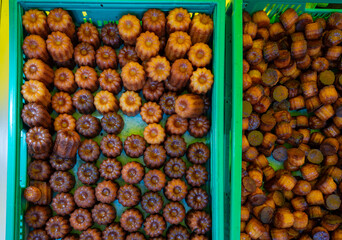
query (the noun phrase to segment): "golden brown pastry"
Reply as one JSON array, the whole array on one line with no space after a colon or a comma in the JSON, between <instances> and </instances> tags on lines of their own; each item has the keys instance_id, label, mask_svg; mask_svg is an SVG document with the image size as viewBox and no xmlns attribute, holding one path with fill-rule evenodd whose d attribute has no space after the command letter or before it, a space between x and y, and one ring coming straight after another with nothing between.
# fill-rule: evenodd
<instances>
[{"instance_id":1,"label":"golden brown pastry","mask_svg":"<svg viewBox=\"0 0 342 240\"><path fill-rule=\"evenodd\" d=\"M23 71L27 80L37 80L44 83L47 88L51 88L52 82L53 84L54 73L52 69L40 59L29 59L24 65Z\"/></svg>"},{"instance_id":2,"label":"golden brown pastry","mask_svg":"<svg viewBox=\"0 0 342 240\"><path fill-rule=\"evenodd\" d=\"M57 134L53 150L54 153L61 157L69 158L73 158L76 156L77 150L81 142L80 137L77 132L73 131L65 130L60 130Z\"/></svg>"},{"instance_id":3,"label":"golden brown pastry","mask_svg":"<svg viewBox=\"0 0 342 240\"><path fill-rule=\"evenodd\" d=\"M193 66L198 67L204 67L211 63L212 55L212 50L207 44L203 43L197 43L192 46L191 46L189 51L188 53L188 57Z\"/></svg>"},{"instance_id":4,"label":"golden brown pastry","mask_svg":"<svg viewBox=\"0 0 342 240\"><path fill-rule=\"evenodd\" d=\"M53 81L55 86L59 91L63 91L68 93L70 94L75 92L77 88L77 85L75 81L73 72L70 69L61 67L63 68L58 68L55 72L54 77L54 81Z\"/></svg>"},{"instance_id":5,"label":"golden brown pastry","mask_svg":"<svg viewBox=\"0 0 342 240\"><path fill-rule=\"evenodd\" d=\"M166 58L165 57L157 56L152 58L147 62L146 67L146 71L147 77L148 77L153 81L157 82L161 82L165 80L169 77L171 68L170 65L170 64Z\"/></svg>"},{"instance_id":6,"label":"golden brown pastry","mask_svg":"<svg viewBox=\"0 0 342 240\"><path fill-rule=\"evenodd\" d=\"M91 44L96 49L99 47L100 43L99 33L96 27L91 23L86 22L86 23L81 24L81 25L78 29L77 34L79 42L85 42Z\"/></svg>"},{"instance_id":7,"label":"golden brown pastry","mask_svg":"<svg viewBox=\"0 0 342 240\"><path fill-rule=\"evenodd\" d=\"M126 45L121 49L120 49L118 57L119 59L119 63L121 67L121 68L125 66L128 62L132 61L137 62L139 61L139 59L135 50L135 48L134 46Z\"/></svg>"},{"instance_id":8,"label":"golden brown pastry","mask_svg":"<svg viewBox=\"0 0 342 240\"><path fill-rule=\"evenodd\" d=\"M48 112L44 106L40 104L34 103L27 103L29 104L25 104L21 113L21 117L24 123L31 128L36 126L38 127L40 126L48 129L51 128L52 124L52 119Z\"/></svg>"},{"instance_id":9,"label":"golden brown pastry","mask_svg":"<svg viewBox=\"0 0 342 240\"><path fill-rule=\"evenodd\" d=\"M137 93L133 91L125 91L121 96L119 100L120 104L120 107L123 113L128 116L135 116L139 113L141 105L142 105L141 100L141 98L138 93Z\"/></svg>"},{"instance_id":10,"label":"golden brown pastry","mask_svg":"<svg viewBox=\"0 0 342 240\"><path fill-rule=\"evenodd\" d=\"M95 67L95 52L94 48L90 43L82 42L83 43L79 43L75 48L74 53L74 57L75 63L79 66L86 66Z\"/></svg>"},{"instance_id":11,"label":"golden brown pastry","mask_svg":"<svg viewBox=\"0 0 342 240\"><path fill-rule=\"evenodd\" d=\"M172 10L171 10L168 15L167 18L167 23L166 28L167 26L167 31L169 34L174 32L177 31L182 31L187 32L189 28L191 20L190 18L190 14L188 13L187 9L181 8L176 8Z\"/></svg>"},{"instance_id":12,"label":"golden brown pastry","mask_svg":"<svg viewBox=\"0 0 342 240\"><path fill-rule=\"evenodd\" d=\"M139 19L136 16L129 14L123 16L119 19L118 28L120 36L124 43L130 45L134 45L138 37L142 30Z\"/></svg>"},{"instance_id":13,"label":"golden brown pastry","mask_svg":"<svg viewBox=\"0 0 342 240\"><path fill-rule=\"evenodd\" d=\"M100 86L102 90L106 90L116 95L117 94L121 91L122 87L122 82L121 78L119 74L116 70L112 69L105 69L100 75L99 80Z\"/></svg>"},{"instance_id":14,"label":"golden brown pastry","mask_svg":"<svg viewBox=\"0 0 342 240\"><path fill-rule=\"evenodd\" d=\"M163 116L162 110L158 104L154 102L147 102L142 106L141 111L140 113L142 118L147 124L156 123L160 122Z\"/></svg>"},{"instance_id":15,"label":"golden brown pastry","mask_svg":"<svg viewBox=\"0 0 342 240\"><path fill-rule=\"evenodd\" d=\"M214 82L214 77L210 70L209 70L205 68L197 68L197 70L193 72L192 77L191 75L190 81L189 88L191 92L198 94L205 94L210 90L211 90L213 82Z\"/></svg>"},{"instance_id":16,"label":"golden brown pastry","mask_svg":"<svg viewBox=\"0 0 342 240\"><path fill-rule=\"evenodd\" d=\"M72 18L71 17L67 11L61 8L56 8L52 10L51 10L47 18L47 22L51 31L53 32L57 32L58 31L64 33L71 39L74 37L75 31L75 25Z\"/></svg>"},{"instance_id":17,"label":"golden brown pastry","mask_svg":"<svg viewBox=\"0 0 342 240\"><path fill-rule=\"evenodd\" d=\"M148 79L148 80L145 84L142 91L144 98L148 101L158 101L161 96L163 95L164 91L164 83L162 82L154 82L150 80L152 79Z\"/></svg>"},{"instance_id":18,"label":"golden brown pastry","mask_svg":"<svg viewBox=\"0 0 342 240\"><path fill-rule=\"evenodd\" d=\"M156 123L150 124L144 128L144 137L147 143L152 144L160 144L164 141L166 134L165 136L165 131L163 127L159 124Z\"/></svg>"},{"instance_id":19,"label":"golden brown pastry","mask_svg":"<svg viewBox=\"0 0 342 240\"><path fill-rule=\"evenodd\" d=\"M190 26L189 33L191 37L192 44L198 43L200 42L204 43L208 43L211 37L213 30L213 21L210 16L205 14L199 13L194 16L191 22Z\"/></svg>"},{"instance_id":20,"label":"golden brown pastry","mask_svg":"<svg viewBox=\"0 0 342 240\"><path fill-rule=\"evenodd\" d=\"M42 127L34 127L29 129L29 130L26 134L26 141L29 155L33 158L36 159L43 159L43 160L48 158L51 152L52 144L52 139L51 135L48 130Z\"/></svg>"},{"instance_id":21,"label":"golden brown pastry","mask_svg":"<svg viewBox=\"0 0 342 240\"><path fill-rule=\"evenodd\" d=\"M24 52L25 55L29 58L33 58L40 59L46 63L50 63L50 56L47 50L46 42L45 41L41 36L37 35L30 35L25 37L22 48Z\"/></svg>"},{"instance_id":22,"label":"golden brown pastry","mask_svg":"<svg viewBox=\"0 0 342 240\"><path fill-rule=\"evenodd\" d=\"M172 65L171 70L171 74L168 83L172 86L179 90L185 87L189 81L190 78L193 72L193 68L190 62L186 59L177 59Z\"/></svg>"},{"instance_id":23,"label":"golden brown pastry","mask_svg":"<svg viewBox=\"0 0 342 240\"><path fill-rule=\"evenodd\" d=\"M76 70L75 76L75 80L77 84L80 88L86 89L92 92L96 91L98 88L98 77L97 73L94 68L92 68L88 66L82 66Z\"/></svg>"},{"instance_id":24,"label":"golden brown pastry","mask_svg":"<svg viewBox=\"0 0 342 240\"><path fill-rule=\"evenodd\" d=\"M75 111L72 104L72 100L71 96L67 93L63 92L57 92L52 98L52 107L57 113L62 114L64 114L63 113L72 115L74 112Z\"/></svg>"},{"instance_id":25,"label":"golden brown pastry","mask_svg":"<svg viewBox=\"0 0 342 240\"><path fill-rule=\"evenodd\" d=\"M51 31L50 30L47 23L47 18L44 12L37 9L31 9L27 11L26 11L24 15L22 17L22 23L26 31L31 34L36 34L44 38L45 39L49 33Z\"/></svg>"},{"instance_id":26,"label":"golden brown pastry","mask_svg":"<svg viewBox=\"0 0 342 240\"><path fill-rule=\"evenodd\" d=\"M65 62L71 59L72 59L74 50L73 47L72 43L69 37L65 34L61 32L52 32L48 37L47 41L46 39L47 48L54 61L61 63Z\"/></svg>"},{"instance_id":27,"label":"golden brown pastry","mask_svg":"<svg viewBox=\"0 0 342 240\"><path fill-rule=\"evenodd\" d=\"M191 37L185 32L177 31L175 32L170 34L170 35L165 48L165 56L171 61L175 61L175 60L180 58L184 58L191 46Z\"/></svg>"},{"instance_id":28,"label":"golden brown pastry","mask_svg":"<svg viewBox=\"0 0 342 240\"><path fill-rule=\"evenodd\" d=\"M72 115L66 114L59 114L55 119L54 124L54 128L57 133L60 130L66 129L67 130L71 130L71 131L75 130L76 124L76 120Z\"/></svg>"},{"instance_id":29,"label":"golden brown pastry","mask_svg":"<svg viewBox=\"0 0 342 240\"><path fill-rule=\"evenodd\" d=\"M21 93L26 101L30 103L37 103L43 105L44 107L48 107L51 103L51 94L43 83L36 80L29 80L24 83L21 88Z\"/></svg>"},{"instance_id":30,"label":"golden brown pastry","mask_svg":"<svg viewBox=\"0 0 342 240\"><path fill-rule=\"evenodd\" d=\"M121 77L123 82L123 86L128 90L133 91L137 91L142 89L145 83L146 79L144 68L139 63L135 62L129 62L122 68Z\"/></svg>"},{"instance_id":31,"label":"golden brown pastry","mask_svg":"<svg viewBox=\"0 0 342 240\"><path fill-rule=\"evenodd\" d=\"M94 104L98 112L102 114L102 115L109 112L117 112L119 109L119 103L118 101L112 93L107 91L99 91L95 96L94 100Z\"/></svg>"},{"instance_id":32,"label":"golden brown pastry","mask_svg":"<svg viewBox=\"0 0 342 240\"><path fill-rule=\"evenodd\" d=\"M138 57L143 61L146 61L155 56L158 54L160 45L159 38L152 32L147 31L145 32L140 34L136 41L136 45L135 49Z\"/></svg>"},{"instance_id":33,"label":"golden brown pastry","mask_svg":"<svg viewBox=\"0 0 342 240\"><path fill-rule=\"evenodd\" d=\"M198 95L192 94L185 94L178 97L175 104L175 112L180 116L184 118L192 118L200 116L203 112L204 108L204 102L202 98Z\"/></svg>"}]
</instances>

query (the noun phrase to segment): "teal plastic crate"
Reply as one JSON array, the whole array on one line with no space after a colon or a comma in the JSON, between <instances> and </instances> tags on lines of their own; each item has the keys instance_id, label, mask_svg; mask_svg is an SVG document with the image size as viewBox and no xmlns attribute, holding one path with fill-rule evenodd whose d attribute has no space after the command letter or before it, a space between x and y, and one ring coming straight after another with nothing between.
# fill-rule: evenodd
<instances>
[{"instance_id":1,"label":"teal plastic crate","mask_svg":"<svg viewBox=\"0 0 342 240\"><path fill-rule=\"evenodd\" d=\"M215 82L212 91L212 108L210 117L212 122L212 126L207 140L210 144L211 152L211 157L209 165L209 182L207 188L210 194L210 205L212 217L212 239L224 239L224 232L225 226L223 210L226 206L224 202L224 180L229 173L224 167L224 130L224 53L225 15L225 2L218 0L181 0L173 1L151 0L134 0L129 2L122 0L92 0L84 1L76 0L72 1L64 0L55 1L43 0L10 0L10 56L9 61L10 67L9 106L8 165L7 194L6 239L25 239L28 231L23 218L27 204L21 195L28 182L26 170L29 160L25 138L26 130L20 117L21 110L24 102L20 93L20 89L23 82L23 74L22 69L24 60L21 48L23 40L23 30L21 22L21 17L26 9L36 8L46 11L59 7L68 10L77 24L89 21L100 27L108 21L117 21L123 15L129 13L135 14L141 19L144 12L150 8L157 8L167 12L176 7L186 8L191 13L203 13L210 14L214 21L213 46L213 66L212 70L215 76Z\"/></svg>"}]
</instances>

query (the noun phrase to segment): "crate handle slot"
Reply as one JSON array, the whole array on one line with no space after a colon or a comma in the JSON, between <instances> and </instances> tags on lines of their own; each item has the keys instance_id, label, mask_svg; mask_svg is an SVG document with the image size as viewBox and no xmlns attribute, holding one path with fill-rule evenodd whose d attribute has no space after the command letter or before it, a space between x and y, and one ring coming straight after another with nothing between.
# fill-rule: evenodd
<instances>
[{"instance_id":1,"label":"crate handle slot","mask_svg":"<svg viewBox=\"0 0 342 240\"><path fill-rule=\"evenodd\" d=\"M19 163L19 177L20 187L22 188L26 188L27 184L27 167L28 161L27 163L28 157L27 151L26 136L26 130L22 130L21 132L20 141L20 153L19 158L20 156Z\"/></svg>"}]
</instances>

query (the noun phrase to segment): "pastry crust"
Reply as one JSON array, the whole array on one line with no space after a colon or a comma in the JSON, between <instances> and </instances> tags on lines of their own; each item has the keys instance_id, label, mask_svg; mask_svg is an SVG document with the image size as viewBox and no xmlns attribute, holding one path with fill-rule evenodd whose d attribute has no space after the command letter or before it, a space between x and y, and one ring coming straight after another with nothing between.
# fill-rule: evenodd
<instances>
[{"instance_id":1,"label":"pastry crust","mask_svg":"<svg viewBox=\"0 0 342 240\"><path fill-rule=\"evenodd\" d=\"M198 94L205 94L209 91L211 90L214 81L214 77L210 70L209 70L205 68L197 68L197 70L193 72L192 77L191 75L190 81L189 88L191 92Z\"/></svg>"},{"instance_id":2,"label":"pastry crust","mask_svg":"<svg viewBox=\"0 0 342 240\"><path fill-rule=\"evenodd\" d=\"M145 32L140 34L140 35L137 39L135 48L137 55L142 61L146 61L155 56L158 54L160 46L159 38L152 32L147 31Z\"/></svg>"},{"instance_id":3,"label":"pastry crust","mask_svg":"<svg viewBox=\"0 0 342 240\"><path fill-rule=\"evenodd\" d=\"M144 137L147 143L152 144L161 144L164 140L166 135L165 134L164 128L159 124L155 123L152 123L145 127L144 132Z\"/></svg>"},{"instance_id":4,"label":"pastry crust","mask_svg":"<svg viewBox=\"0 0 342 240\"><path fill-rule=\"evenodd\" d=\"M164 83L162 82L155 82L150 79L148 79L148 80L145 84L142 91L144 98L148 101L158 101L163 94L164 92Z\"/></svg>"},{"instance_id":5,"label":"pastry crust","mask_svg":"<svg viewBox=\"0 0 342 240\"><path fill-rule=\"evenodd\" d=\"M99 177L99 173L98 169L94 163L84 163L80 165L77 171L77 175L79 180L84 184L88 184L89 185L94 184L98 181Z\"/></svg>"},{"instance_id":6,"label":"pastry crust","mask_svg":"<svg viewBox=\"0 0 342 240\"><path fill-rule=\"evenodd\" d=\"M78 207L83 208L89 208L93 207L96 201L95 196L95 189L89 186L81 186L76 189L74 193L74 200Z\"/></svg>"},{"instance_id":7,"label":"pastry crust","mask_svg":"<svg viewBox=\"0 0 342 240\"><path fill-rule=\"evenodd\" d=\"M189 28L191 22L190 15L187 10L188 9L180 8L176 8L172 10L171 10L168 15L167 18L167 31L169 34L174 32L177 31L182 31L187 32Z\"/></svg>"},{"instance_id":8,"label":"pastry crust","mask_svg":"<svg viewBox=\"0 0 342 240\"><path fill-rule=\"evenodd\" d=\"M25 104L22 111L21 112L21 119L22 117L24 123L31 128L36 126L38 127L40 126L49 129L52 127L52 119L44 106L40 104L34 103L28 103L26 104Z\"/></svg>"},{"instance_id":9,"label":"pastry crust","mask_svg":"<svg viewBox=\"0 0 342 240\"><path fill-rule=\"evenodd\" d=\"M190 62L186 59L178 59L172 64L170 77L168 80L168 84L175 88L175 91L179 91L185 87L188 84L189 80L193 73L193 68Z\"/></svg>"},{"instance_id":10,"label":"pastry crust","mask_svg":"<svg viewBox=\"0 0 342 240\"><path fill-rule=\"evenodd\" d=\"M72 115L66 114L61 114L57 116L54 122L54 128L57 133L60 130L64 130L64 129L72 131L75 130L76 124L76 120Z\"/></svg>"},{"instance_id":11,"label":"pastry crust","mask_svg":"<svg viewBox=\"0 0 342 240\"><path fill-rule=\"evenodd\" d=\"M135 50L135 48L134 46L126 45L121 49L120 49L118 57L119 61L119 63L122 69L128 62L134 61L132 62L138 62L139 60L139 59Z\"/></svg>"},{"instance_id":12,"label":"pastry crust","mask_svg":"<svg viewBox=\"0 0 342 240\"><path fill-rule=\"evenodd\" d=\"M26 101L30 103L37 103L43 105L44 107L48 107L51 103L51 94L43 83L36 80L29 80L24 83L21 88L21 93Z\"/></svg>"},{"instance_id":13,"label":"pastry crust","mask_svg":"<svg viewBox=\"0 0 342 240\"><path fill-rule=\"evenodd\" d=\"M198 67L205 67L210 64L210 63L212 59L212 50L207 44L203 43L197 43L192 46L191 46L189 51L188 53L188 57L193 66Z\"/></svg>"},{"instance_id":14,"label":"pastry crust","mask_svg":"<svg viewBox=\"0 0 342 240\"><path fill-rule=\"evenodd\" d=\"M118 199L119 203L125 207L132 207L137 205L138 204L139 204L141 197L141 192L139 188L133 185L129 184L124 184L126 185L121 186L118 192Z\"/></svg>"},{"instance_id":15,"label":"pastry crust","mask_svg":"<svg viewBox=\"0 0 342 240\"><path fill-rule=\"evenodd\" d=\"M47 23L47 18L44 12L37 9L31 9L27 11L26 11L24 15L22 17L22 23L26 31L31 34L35 34L39 35L45 39L49 33L51 31L50 30Z\"/></svg>"},{"instance_id":16,"label":"pastry crust","mask_svg":"<svg viewBox=\"0 0 342 240\"><path fill-rule=\"evenodd\" d=\"M117 48L119 48L122 43L122 41L119 35L119 33L118 28L116 23L108 23L104 25L101 30L101 36L102 42L106 45L108 45L116 49Z\"/></svg>"},{"instance_id":17,"label":"pastry crust","mask_svg":"<svg viewBox=\"0 0 342 240\"><path fill-rule=\"evenodd\" d=\"M159 38L165 35L165 30L166 20L165 15L161 10L157 9L150 9L146 11L143 16L142 21L143 30L146 31L154 32Z\"/></svg>"},{"instance_id":18,"label":"pastry crust","mask_svg":"<svg viewBox=\"0 0 342 240\"><path fill-rule=\"evenodd\" d=\"M113 134L109 134L102 138L100 146L102 153L107 157L112 157L114 158L120 155L122 151L123 148L122 143L119 137Z\"/></svg>"},{"instance_id":19,"label":"pastry crust","mask_svg":"<svg viewBox=\"0 0 342 240\"><path fill-rule=\"evenodd\" d=\"M130 162L123 166L122 171L121 170L123 180L127 183L133 184L137 184L138 183L143 179L145 172L143 167L140 163L136 162Z\"/></svg>"},{"instance_id":20,"label":"pastry crust","mask_svg":"<svg viewBox=\"0 0 342 240\"><path fill-rule=\"evenodd\" d=\"M117 179L121 176L122 164L118 160L109 158L107 159L106 159L100 164L99 173L100 171L100 176L107 180L113 180Z\"/></svg>"},{"instance_id":21,"label":"pastry crust","mask_svg":"<svg viewBox=\"0 0 342 240\"><path fill-rule=\"evenodd\" d=\"M79 42L85 42L91 44L96 49L98 48L100 44L99 33L96 27L91 23L86 22L86 23L81 24L81 25L78 29L77 34Z\"/></svg>"},{"instance_id":22,"label":"pastry crust","mask_svg":"<svg viewBox=\"0 0 342 240\"><path fill-rule=\"evenodd\" d=\"M117 67L117 62L118 62L116 53L114 49L108 46L102 46L98 48L96 52L96 61L98 68L102 70L110 68L112 69L116 69Z\"/></svg>"},{"instance_id":23,"label":"pastry crust","mask_svg":"<svg viewBox=\"0 0 342 240\"><path fill-rule=\"evenodd\" d=\"M116 95L121 91L122 87L122 82L121 78L119 74L116 70L112 69L105 69L100 75L99 80L100 86L102 90L106 90Z\"/></svg>"},{"instance_id":24,"label":"pastry crust","mask_svg":"<svg viewBox=\"0 0 342 240\"><path fill-rule=\"evenodd\" d=\"M134 45L136 41L142 30L140 23L140 21L136 16L129 14L123 16L119 19L118 28L121 39L126 43L124 44L133 45Z\"/></svg>"},{"instance_id":25,"label":"pastry crust","mask_svg":"<svg viewBox=\"0 0 342 240\"><path fill-rule=\"evenodd\" d=\"M182 222L185 217L186 212L184 206L179 202L170 202L164 207L163 211L163 215L166 221L171 224L178 224Z\"/></svg>"},{"instance_id":26,"label":"pastry crust","mask_svg":"<svg viewBox=\"0 0 342 240\"><path fill-rule=\"evenodd\" d=\"M67 11L61 8L56 8L52 10L51 10L48 16L47 17L47 22L51 31L54 32L61 31L59 32L65 33L71 40L74 36L75 32L75 25L72 18L71 17Z\"/></svg>"},{"instance_id":27,"label":"pastry crust","mask_svg":"<svg viewBox=\"0 0 342 240\"><path fill-rule=\"evenodd\" d=\"M121 77L123 82L123 86L128 90L133 91L137 91L142 89L145 83L146 79L144 68L139 63L135 62L129 62L122 68Z\"/></svg>"},{"instance_id":28,"label":"pastry crust","mask_svg":"<svg viewBox=\"0 0 342 240\"><path fill-rule=\"evenodd\" d=\"M151 80L152 81L161 82L165 80L169 77L171 69L170 63L168 61L165 57L157 56L152 58L147 62L146 66L146 70L147 78L148 76Z\"/></svg>"},{"instance_id":29,"label":"pastry crust","mask_svg":"<svg viewBox=\"0 0 342 240\"><path fill-rule=\"evenodd\" d=\"M186 54L190 48L192 43L191 42L191 37L185 32L177 31L175 32L170 34L169 38L166 44L165 51L165 55L169 60L173 62L177 59L184 58Z\"/></svg>"},{"instance_id":30,"label":"pastry crust","mask_svg":"<svg viewBox=\"0 0 342 240\"><path fill-rule=\"evenodd\" d=\"M125 91L121 96L119 100L120 103L120 107L123 113L128 116L135 116L139 113L141 105L141 98L138 93L131 91Z\"/></svg>"},{"instance_id":31,"label":"pastry crust","mask_svg":"<svg viewBox=\"0 0 342 240\"><path fill-rule=\"evenodd\" d=\"M74 51L74 49L71 41L69 37L65 34L61 32L57 31L58 32L53 32L49 35L47 41L46 39L47 48L50 54L54 61L62 63L72 59Z\"/></svg>"},{"instance_id":32,"label":"pastry crust","mask_svg":"<svg viewBox=\"0 0 342 240\"><path fill-rule=\"evenodd\" d=\"M144 121L148 124L155 123L159 123L161 120L163 116L162 110L158 104L154 102L146 102L142 107L140 112L142 120Z\"/></svg>"},{"instance_id":33,"label":"pastry crust","mask_svg":"<svg viewBox=\"0 0 342 240\"><path fill-rule=\"evenodd\" d=\"M40 59L46 63L50 63L50 56L47 50L46 42L45 41L41 36L32 34L33 35L26 36L24 40L22 48L26 56L31 59L32 58Z\"/></svg>"},{"instance_id":34,"label":"pastry crust","mask_svg":"<svg viewBox=\"0 0 342 240\"><path fill-rule=\"evenodd\" d=\"M68 192L73 188L75 184L75 180L74 176L70 173L65 171L55 171L51 176L49 181L51 189L55 192L61 193L62 192Z\"/></svg>"},{"instance_id":35,"label":"pastry crust","mask_svg":"<svg viewBox=\"0 0 342 240\"><path fill-rule=\"evenodd\" d=\"M145 151L144 154L144 162L147 167L151 169L155 168L159 168L163 166L163 165L166 160L166 152L162 145L159 145L153 144L149 146L148 146Z\"/></svg>"},{"instance_id":36,"label":"pastry crust","mask_svg":"<svg viewBox=\"0 0 342 240\"><path fill-rule=\"evenodd\" d=\"M52 107L57 113L62 114L67 114L71 115L73 114L75 110L73 107L72 100L71 96L67 93L63 92L57 92L52 98Z\"/></svg>"},{"instance_id":37,"label":"pastry crust","mask_svg":"<svg viewBox=\"0 0 342 240\"><path fill-rule=\"evenodd\" d=\"M50 237L53 238L57 239L65 237L72 229L71 228L69 222L70 221L65 218L60 216L53 216L55 217L51 217L46 224L45 229Z\"/></svg>"},{"instance_id":38,"label":"pastry crust","mask_svg":"<svg viewBox=\"0 0 342 240\"><path fill-rule=\"evenodd\" d=\"M95 111L94 100L94 98L90 91L85 89L80 89L74 94L72 99L73 103L73 106L82 114L90 114Z\"/></svg>"},{"instance_id":39,"label":"pastry crust","mask_svg":"<svg viewBox=\"0 0 342 240\"><path fill-rule=\"evenodd\" d=\"M74 53L74 57L75 63L79 66L84 66L95 67L95 52L94 48L90 43L82 42L75 47Z\"/></svg>"},{"instance_id":40,"label":"pastry crust","mask_svg":"<svg viewBox=\"0 0 342 240\"><path fill-rule=\"evenodd\" d=\"M88 90L92 92L95 92L98 88L99 83L98 82L98 77L97 73L94 68L92 68L88 66L82 66L76 70L75 76L75 80L78 86L81 88Z\"/></svg>"},{"instance_id":41,"label":"pastry crust","mask_svg":"<svg viewBox=\"0 0 342 240\"><path fill-rule=\"evenodd\" d=\"M54 74L54 78L53 82L56 88L60 91L62 91L66 92L70 94L75 92L77 88L77 85L75 81L73 72L70 69L62 67L57 69Z\"/></svg>"},{"instance_id":42,"label":"pastry crust","mask_svg":"<svg viewBox=\"0 0 342 240\"><path fill-rule=\"evenodd\" d=\"M192 20L190 26L189 32L193 44L201 42L206 43L208 43L210 39L213 32L213 21L210 16L202 13L198 13L200 14L195 15Z\"/></svg>"},{"instance_id":43,"label":"pastry crust","mask_svg":"<svg viewBox=\"0 0 342 240\"><path fill-rule=\"evenodd\" d=\"M57 136L55 142L53 152L59 156L61 157L70 158L74 158L76 155L79 146L81 141L80 142L80 137L77 132L73 131L65 130L59 130L61 131L57 132Z\"/></svg>"},{"instance_id":44,"label":"pastry crust","mask_svg":"<svg viewBox=\"0 0 342 240\"><path fill-rule=\"evenodd\" d=\"M29 129L29 130L26 134L26 141L29 155L33 158L36 159L41 159L43 160L48 158L50 154L52 146L53 143L52 138L48 130L42 127L34 127Z\"/></svg>"},{"instance_id":45,"label":"pastry crust","mask_svg":"<svg viewBox=\"0 0 342 240\"><path fill-rule=\"evenodd\" d=\"M93 224L91 214L89 211L90 210L80 208L78 209L76 209L70 216L70 224L73 228L74 229L79 231L83 231L89 228Z\"/></svg>"},{"instance_id":46,"label":"pastry crust","mask_svg":"<svg viewBox=\"0 0 342 240\"><path fill-rule=\"evenodd\" d=\"M163 233L166 228L166 223L163 217L158 214L151 214L153 215L149 215L145 220L144 225L144 229L147 235L151 237L156 237L160 236Z\"/></svg>"},{"instance_id":47,"label":"pastry crust","mask_svg":"<svg viewBox=\"0 0 342 240\"><path fill-rule=\"evenodd\" d=\"M187 192L187 187L184 181L183 181L179 179L172 179L172 180L168 182L164 190L164 193L166 197L170 200L175 201L180 201L186 197L188 190Z\"/></svg>"},{"instance_id":48,"label":"pastry crust","mask_svg":"<svg viewBox=\"0 0 342 240\"><path fill-rule=\"evenodd\" d=\"M95 107L99 113L103 114L101 115L111 112L117 112L119 109L119 103L118 101L112 93L107 91L100 91L95 95L94 102Z\"/></svg>"},{"instance_id":49,"label":"pastry crust","mask_svg":"<svg viewBox=\"0 0 342 240\"><path fill-rule=\"evenodd\" d=\"M120 220L120 224L123 229L129 232L135 232L140 228L141 228L143 221L143 217L141 213L138 209L133 208L131 209L125 210L121 216Z\"/></svg>"}]
</instances>

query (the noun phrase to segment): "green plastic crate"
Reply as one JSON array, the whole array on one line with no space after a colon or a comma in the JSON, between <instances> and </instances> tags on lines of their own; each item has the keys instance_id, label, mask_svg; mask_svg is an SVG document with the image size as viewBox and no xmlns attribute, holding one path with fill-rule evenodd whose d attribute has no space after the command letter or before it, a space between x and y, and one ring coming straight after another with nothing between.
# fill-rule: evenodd
<instances>
[{"instance_id":1,"label":"green plastic crate","mask_svg":"<svg viewBox=\"0 0 342 240\"><path fill-rule=\"evenodd\" d=\"M272 22L278 21L279 15L289 8L294 8L299 15L305 12L309 13L315 18L319 17L328 18L332 12L342 12L342 5L340 0L330 0L323 4L319 1L311 0L311 4L301 0L274 0L270 1L264 0L234 0L232 1L227 1L226 22L226 69L225 76L226 80L225 91L225 120L226 124L225 135L226 146L230 146L230 151L225 155L229 158L226 163L230 173L230 176L225 186L225 200L231 204L225 210L225 218L230 223L225 225L225 239L231 239L233 240L240 239L240 221L241 199L241 169L242 153L241 149L242 135L242 112L243 90L242 84L243 74L242 62L243 58L242 36L243 32L242 13L244 9L251 14L257 11L262 10L266 11ZM273 159L268 158L272 167L276 169L280 168L281 164ZM329 9L329 4L334 4L334 9Z\"/></svg>"},{"instance_id":2,"label":"green plastic crate","mask_svg":"<svg viewBox=\"0 0 342 240\"><path fill-rule=\"evenodd\" d=\"M25 239L28 231L23 218L27 204L21 194L28 184L27 173L28 158L25 138L26 130L21 119L20 114L24 101L20 93L20 89L23 82L23 56L21 48L23 40L23 30L21 22L21 17L26 9L36 8L46 11L59 7L63 8L69 11L76 23L80 24L86 21L92 22L99 27L110 21L117 21L123 14L132 13L141 18L143 13L150 8L157 8L166 12L176 7L182 7L193 13L203 13L210 14L214 21L213 46L213 72L215 76L215 81L212 93L212 108L211 115L212 127L207 140L210 144L211 152L211 157L209 165L209 182L207 188L210 194L210 209L212 216L212 239L224 239L224 218L223 211L225 207L224 200L224 179L228 172L223 168L224 164L224 126L224 51L224 44L225 24L224 20L225 14L225 2L220 0L179 0L173 1L151 0L134 0L129 2L122 0L75 0L71 1L65 0L54 1L44 0L10 0L10 56L9 60L10 68L9 118L8 153L7 205L6 232L6 239Z\"/></svg>"}]
</instances>

